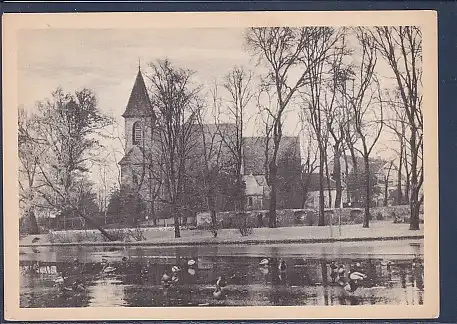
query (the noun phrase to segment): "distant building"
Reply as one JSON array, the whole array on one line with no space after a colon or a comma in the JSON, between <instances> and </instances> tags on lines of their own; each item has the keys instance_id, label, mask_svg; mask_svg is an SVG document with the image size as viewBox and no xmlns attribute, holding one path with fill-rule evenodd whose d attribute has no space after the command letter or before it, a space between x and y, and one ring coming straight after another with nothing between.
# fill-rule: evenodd
<instances>
[{"instance_id":1,"label":"distant building","mask_svg":"<svg viewBox=\"0 0 457 324\"><path fill-rule=\"evenodd\" d=\"M265 165L266 158L265 153L266 141L266 137L244 137L243 162L243 179L246 184L246 209L268 209L270 188L267 183L266 174L266 168L269 167ZM280 209L301 207L301 191L300 180L301 172L300 145L298 137L283 136L279 146L277 161L278 167L278 181L277 208ZM272 143L270 143L270 156L272 153Z\"/></svg>"},{"instance_id":2,"label":"distant building","mask_svg":"<svg viewBox=\"0 0 457 324\"><path fill-rule=\"evenodd\" d=\"M398 182L398 162L394 160L391 161L379 158L369 158L369 164L370 172L374 177L374 181L375 193L372 198L375 205L383 205L384 201L386 185L387 185L388 204L394 204L395 199L392 195L399 189L397 188ZM354 172L354 163L353 158L349 155L343 155L340 159L341 178L347 202L354 202L354 197L351 197L350 192L347 191L347 176ZM359 156L355 156L355 162L359 174L363 174L365 167L363 157ZM406 178L404 174L401 174L402 190L404 191L406 183ZM335 161L334 160L328 167L333 170ZM336 179L333 171L332 173L332 179Z\"/></svg>"},{"instance_id":3,"label":"distant building","mask_svg":"<svg viewBox=\"0 0 457 324\"><path fill-rule=\"evenodd\" d=\"M157 117L155 109L151 103L141 71L139 69L123 116L125 123L126 154L119 163L121 170L121 184L127 186L140 186L139 192L150 211L167 210L161 198L165 192L163 188L157 193L155 189L160 177L155 171L145 167L145 163L149 163L148 157L158 148L159 138L155 128ZM243 150L242 173L246 186L246 209L264 209L269 207L269 187L266 180L265 171L265 158L266 137L244 137L243 142ZM299 191L300 187L300 146L298 137L290 137L284 136L281 142L278 154L278 198L277 208L299 208L301 196ZM193 143L192 155L186 160L186 167L193 172L198 172L202 166L199 162L204 152L203 134L216 142L221 142L221 150L218 154L222 155L221 164L231 164L229 147L225 143L234 139L236 132L235 124L218 124L192 125ZM206 210L202 205L194 204L194 213Z\"/></svg>"},{"instance_id":4,"label":"distant building","mask_svg":"<svg viewBox=\"0 0 457 324\"><path fill-rule=\"evenodd\" d=\"M308 208L319 209L320 185L319 173L309 173L303 175L303 180L307 189L307 196L304 208ZM324 177L323 187L324 191L323 193L324 199L324 208L329 208L334 207L335 200L336 194L336 183L332 178L328 179L325 175ZM342 192L342 204L345 204L347 201L347 196L345 187L343 185ZM329 200L331 197L331 206Z\"/></svg>"}]
</instances>

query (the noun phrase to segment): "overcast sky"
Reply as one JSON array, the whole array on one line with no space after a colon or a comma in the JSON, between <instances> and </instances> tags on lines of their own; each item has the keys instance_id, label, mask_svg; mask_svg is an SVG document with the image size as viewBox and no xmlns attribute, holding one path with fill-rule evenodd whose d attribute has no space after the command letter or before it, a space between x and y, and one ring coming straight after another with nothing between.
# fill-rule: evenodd
<instances>
[{"instance_id":1,"label":"overcast sky","mask_svg":"<svg viewBox=\"0 0 457 324\"><path fill-rule=\"evenodd\" d=\"M137 71L139 58L144 69L147 63L156 59L167 57L178 66L195 70L197 81L207 83L225 74L234 65L249 65L249 56L243 49L243 29L211 29L125 30L36 30L23 32L19 39L19 89L21 89L20 104L31 106L37 101L47 96L59 85L68 91L83 87L91 88L96 92L101 110L119 117L125 108Z\"/></svg>"}]
</instances>

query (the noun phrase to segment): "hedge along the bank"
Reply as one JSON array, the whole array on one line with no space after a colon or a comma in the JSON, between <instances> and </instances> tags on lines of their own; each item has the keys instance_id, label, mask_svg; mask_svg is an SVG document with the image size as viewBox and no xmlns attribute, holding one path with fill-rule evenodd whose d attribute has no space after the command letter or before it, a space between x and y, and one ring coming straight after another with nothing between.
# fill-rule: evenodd
<instances>
[{"instance_id":1,"label":"hedge along the bank","mask_svg":"<svg viewBox=\"0 0 457 324\"><path fill-rule=\"evenodd\" d=\"M318 210L310 209L285 209L281 210L277 210L277 227L303 226L314 226L318 225ZM364 216L364 208L343 208L341 209L325 209L325 215L326 225L332 219L334 224L339 224L339 219L341 216L341 224L362 224ZM378 220L393 220L395 214L396 216L407 221L410 214L410 210L408 205L402 205L398 206L376 207L370 207L370 213L373 221ZM253 227L268 227L268 210L245 211L248 224ZM231 228L237 228L239 222L234 211L217 212L218 229ZM197 228L206 228L207 225L201 223L197 224ZM260 224L259 214L262 215Z\"/></svg>"}]
</instances>

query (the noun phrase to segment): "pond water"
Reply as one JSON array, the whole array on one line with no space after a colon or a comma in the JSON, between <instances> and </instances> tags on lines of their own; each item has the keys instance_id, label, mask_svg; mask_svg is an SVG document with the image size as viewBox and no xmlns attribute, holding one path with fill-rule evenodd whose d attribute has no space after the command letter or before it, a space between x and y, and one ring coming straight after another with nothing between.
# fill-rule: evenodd
<instances>
[{"instance_id":1,"label":"pond water","mask_svg":"<svg viewBox=\"0 0 457 324\"><path fill-rule=\"evenodd\" d=\"M48 247L20 248L20 306L25 308L46 307L86 307L117 306L131 307L178 306L226 306L331 305L393 304L415 305L423 303L423 269L421 260L423 253L423 241L415 241L314 244L166 247ZM338 277L332 275L332 265L344 265L347 272L355 263L366 278L358 282L356 291L347 291L338 282ZM227 282L221 293L216 292L216 282L220 276ZM259 265L263 259L268 259L268 265ZM178 266L180 271L173 273L172 266ZM164 284L163 276L165 272L169 277ZM189 259L195 261L194 265L188 266ZM285 266L279 267L282 262Z\"/></svg>"}]
</instances>

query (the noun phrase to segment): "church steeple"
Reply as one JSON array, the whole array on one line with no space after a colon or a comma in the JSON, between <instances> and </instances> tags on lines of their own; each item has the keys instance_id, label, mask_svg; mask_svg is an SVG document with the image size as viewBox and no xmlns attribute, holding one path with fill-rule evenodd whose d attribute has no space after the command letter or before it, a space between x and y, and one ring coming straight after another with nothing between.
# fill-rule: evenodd
<instances>
[{"instance_id":1,"label":"church steeple","mask_svg":"<svg viewBox=\"0 0 457 324\"><path fill-rule=\"evenodd\" d=\"M141 72L140 63L139 63L137 76L131 92L129 100L125 110L122 115L124 118L133 117L153 117L154 113L142 74Z\"/></svg>"}]
</instances>

